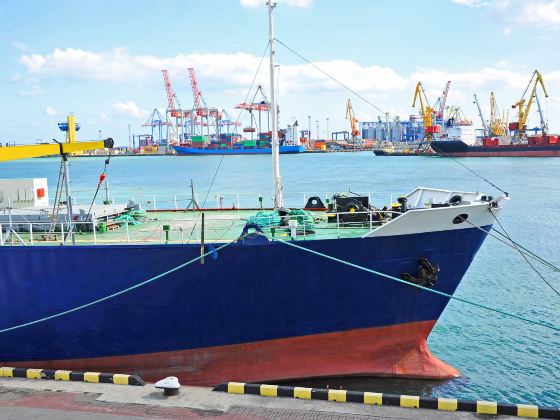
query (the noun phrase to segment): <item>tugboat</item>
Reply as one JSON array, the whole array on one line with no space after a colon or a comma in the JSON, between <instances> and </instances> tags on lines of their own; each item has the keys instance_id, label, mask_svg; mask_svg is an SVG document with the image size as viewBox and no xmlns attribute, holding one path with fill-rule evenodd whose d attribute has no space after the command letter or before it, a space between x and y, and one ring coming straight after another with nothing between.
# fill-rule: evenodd
<instances>
[{"instance_id":1,"label":"tugboat","mask_svg":"<svg viewBox=\"0 0 560 420\"><path fill-rule=\"evenodd\" d=\"M314 377L368 375L445 379L459 375L458 371L429 353L426 340L450 298L418 289L416 285L453 295L508 197L492 197L478 192L417 188L387 208L374 208L366 196L336 195L325 205L315 196L302 209L285 209L280 168L277 114L272 112L272 138L273 208L268 211L201 209L197 205L183 212L157 212L157 220L146 219L140 229L126 222L121 231L105 232L107 240L102 242L99 224L72 206L67 165L62 165L67 200L56 200L55 240L35 241L31 224L12 222L13 205L0 202L11 222L4 225L0 250L0 366L136 373L151 382L172 375L184 383L210 386L226 381L263 382ZM0 161L57 153L65 160L75 150L110 146L110 142L87 144L75 142L74 121L69 121L69 142L61 144L0 148ZM275 5L269 1L271 105L277 110L274 85L275 44L273 18ZM357 270L342 261L365 267L383 275ZM39 195L32 187L24 196ZM392 281L385 276L401 279L406 283Z\"/></svg>"}]
</instances>

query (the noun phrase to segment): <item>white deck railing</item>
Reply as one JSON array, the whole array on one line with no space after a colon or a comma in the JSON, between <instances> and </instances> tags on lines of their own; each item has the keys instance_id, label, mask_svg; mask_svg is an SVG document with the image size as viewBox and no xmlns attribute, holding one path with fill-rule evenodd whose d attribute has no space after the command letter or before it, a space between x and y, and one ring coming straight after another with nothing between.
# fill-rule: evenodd
<instances>
[{"instance_id":1,"label":"white deck railing","mask_svg":"<svg viewBox=\"0 0 560 420\"><path fill-rule=\"evenodd\" d=\"M238 209L247 208L269 208L273 207L273 199L272 194L224 192L225 193L212 193L206 198L206 194L195 194L194 198L201 208L205 199L204 208L234 208ZM192 202L193 197L190 193L180 194L153 194L144 193L127 196L121 195L108 195L112 204L126 204L131 200L146 210L179 210L187 208ZM327 200L331 199L336 192L321 192L317 193L301 192L289 192L283 194L286 208L303 208L311 197L319 197L327 206ZM393 194L374 192L369 192L362 195L368 197L370 203L389 204L393 202ZM93 197L83 196L73 196L73 205L90 205ZM105 195L100 193L94 203L101 205L106 200ZM54 199L49 197L49 203L54 205Z\"/></svg>"},{"instance_id":2,"label":"white deck railing","mask_svg":"<svg viewBox=\"0 0 560 420\"><path fill-rule=\"evenodd\" d=\"M134 225L126 221L113 221L110 226L115 228L104 233L100 231L100 222L74 222L60 221L56 223L54 232L50 232L52 225L48 222L15 222L11 225L7 223L0 224L0 246L31 246L39 244L72 245L72 237L69 233L69 227L72 226L75 243L79 245L118 244L177 244L200 243L202 234L201 217L193 218L154 219ZM383 211L383 221L378 221L379 211L332 213L336 218L336 222L328 222L325 216L319 218L314 230L310 231L304 224L292 230L289 226L274 226L276 236L296 239L356 237L356 228L362 229L362 234L373 230L378 226L387 222L395 212ZM206 243L228 242L240 236L247 219L239 217L212 217L211 212L205 213L204 239ZM358 223L341 221L342 215L367 215L366 220ZM267 235L271 234L270 228L263 228ZM299 217L291 216L292 220Z\"/></svg>"}]
</instances>

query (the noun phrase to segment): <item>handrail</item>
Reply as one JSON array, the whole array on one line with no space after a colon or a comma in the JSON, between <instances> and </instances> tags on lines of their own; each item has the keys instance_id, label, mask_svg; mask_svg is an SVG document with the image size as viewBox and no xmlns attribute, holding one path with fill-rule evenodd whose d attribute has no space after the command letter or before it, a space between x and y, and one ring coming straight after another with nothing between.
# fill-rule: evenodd
<instances>
[{"instance_id":1,"label":"handrail","mask_svg":"<svg viewBox=\"0 0 560 420\"><path fill-rule=\"evenodd\" d=\"M35 222L23 221L14 222L12 227L19 230L5 229L9 226L0 224L0 246L32 246L41 243L53 243L64 245L70 239L67 234L71 225L77 243L97 244L102 243L119 243L123 244L138 243L187 243L198 240L201 228L197 224L195 218L183 218L161 219L145 221L135 229L131 229L128 221L113 221L113 226L119 225L121 235L113 231L109 232L106 239L100 238L99 225L99 221L77 221L69 222L65 220L57 221L57 231L49 238L49 227L51 223L46 221L39 221ZM323 224L315 227L312 233L307 229L305 223L297 227L296 238L321 237L322 232L332 238L332 231L336 228L337 238L348 228L360 228L371 231L376 227L389 221L392 214L400 213L388 210L370 210L359 212L344 212L336 213L336 223L329 223L326 217L321 217ZM210 215L205 218L205 242L226 242L231 240L223 237L233 229L239 229L239 233L247 220L242 217L227 216L223 217L214 217ZM369 216L367 222L342 221L340 216L365 214ZM288 225L273 226L281 235L291 230ZM81 237L80 232L85 226L91 237ZM376 218L380 212L385 216L381 221ZM163 229L163 225L170 225L167 231ZM297 220L304 216L292 216ZM194 232L194 238L190 238ZM216 222L222 223L217 226ZM269 215L271 219L275 216Z\"/></svg>"},{"instance_id":2,"label":"handrail","mask_svg":"<svg viewBox=\"0 0 560 420\"><path fill-rule=\"evenodd\" d=\"M124 204L131 200L136 202L141 205L146 205L151 210L177 210L185 208L191 203L192 195L188 193L168 194L150 194L144 193L127 196L123 195L110 195L109 198L112 204ZM273 196L269 193L264 194L259 192L254 193L248 192L221 192L212 194L211 198L209 197L205 207L216 208L233 208L228 204L223 204L226 199L237 209L244 208L258 208L262 201L263 207L270 208L273 203ZM319 196L325 201L333 196L336 192L298 192L284 192L285 203L289 207L303 208L310 197ZM389 198L392 204L394 195L393 193L378 192L367 192L362 195L368 197L371 204L372 198L381 197ZM72 199L74 205L83 204L91 204L91 196L74 196ZM201 199L205 197L201 194L195 194L194 199L202 206ZM103 204L104 199L100 197L96 199L96 203ZM160 204L167 204L168 206L162 208ZM53 198L49 198L49 203L53 203Z\"/></svg>"}]
</instances>

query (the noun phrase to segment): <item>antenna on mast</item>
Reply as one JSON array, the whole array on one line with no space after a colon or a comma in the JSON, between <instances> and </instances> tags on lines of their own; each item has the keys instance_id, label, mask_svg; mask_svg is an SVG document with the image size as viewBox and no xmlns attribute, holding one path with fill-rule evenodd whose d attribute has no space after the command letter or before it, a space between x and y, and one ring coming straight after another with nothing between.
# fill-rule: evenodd
<instances>
[{"instance_id":1,"label":"antenna on mast","mask_svg":"<svg viewBox=\"0 0 560 420\"><path fill-rule=\"evenodd\" d=\"M283 202L282 185L280 173L279 158L278 118L278 109L276 101L275 76L275 64L274 60L275 56L274 33L274 27L273 14L276 3L270 0L267 3L269 15L269 32L270 54L270 82L271 104L272 136L272 162L273 176L274 198L274 208L278 209L283 207Z\"/></svg>"}]
</instances>

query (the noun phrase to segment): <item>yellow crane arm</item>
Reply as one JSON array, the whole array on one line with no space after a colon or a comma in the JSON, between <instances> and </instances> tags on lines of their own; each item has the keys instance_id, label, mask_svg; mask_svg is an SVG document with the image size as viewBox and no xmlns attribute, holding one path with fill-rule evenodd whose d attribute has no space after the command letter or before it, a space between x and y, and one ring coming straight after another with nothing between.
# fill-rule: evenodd
<instances>
[{"instance_id":1,"label":"yellow crane arm","mask_svg":"<svg viewBox=\"0 0 560 420\"><path fill-rule=\"evenodd\" d=\"M423 96L425 96L421 82L418 82L415 92L412 106L415 107L416 105L416 100L419 99L420 103L421 113L423 118L424 126L427 127L432 125L432 109L428 103L428 108L426 108L423 100ZM427 98L426 101L427 104Z\"/></svg>"},{"instance_id":2,"label":"yellow crane arm","mask_svg":"<svg viewBox=\"0 0 560 420\"><path fill-rule=\"evenodd\" d=\"M548 95L543 79L539 71L535 70L534 76L536 76L534 85L523 115L522 125L525 125L532 105L536 94L536 90L539 83L540 83L546 98Z\"/></svg>"},{"instance_id":3,"label":"yellow crane arm","mask_svg":"<svg viewBox=\"0 0 560 420\"><path fill-rule=\"evenodd\" d=\"M74 153L80 151L84 151L105 148L112 148L114 144L113 138L108 138L108 139L96 141L55 143L51 144L23 145L19 146L0 147L0 161L6 161L48 156Z\"/></svg>"}]
</instances>

